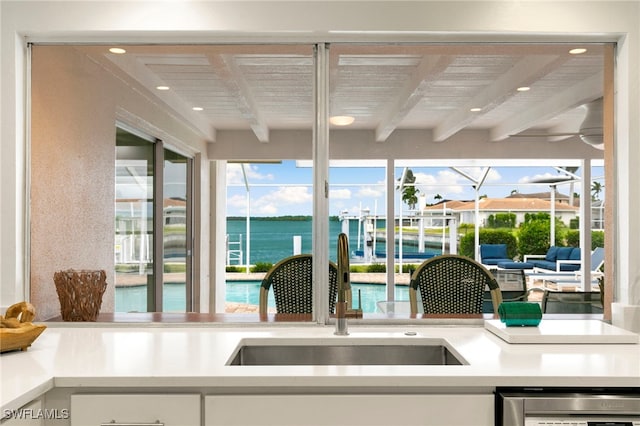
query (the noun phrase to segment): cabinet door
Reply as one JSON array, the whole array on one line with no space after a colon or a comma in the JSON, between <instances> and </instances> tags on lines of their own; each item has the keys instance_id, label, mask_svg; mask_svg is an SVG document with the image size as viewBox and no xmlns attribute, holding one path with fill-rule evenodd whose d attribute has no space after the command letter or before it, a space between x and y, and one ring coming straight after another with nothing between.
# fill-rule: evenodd
<instances>
[{"instance_id":1,"label":"cabinet door","mask_svg":"<svg viewBox=\"0 0 640 426\"><path fill-rule=\"evenodd\" d=\"M233 395L225 396L209 395L204 398L205 426L237 426L241 425L264 426L305 426L309 425L382 426L412 425L455 426L494 426L494 396L489 394L485 395L406 395L391 394L387 395Z\"/></svg>"},{"instance_id":2,"label":"cabinet door","mask_svg":"<svg viewBox=\"0 0 640 426\"><path fill-rule=\"evenodd\" d=\"M7 420L1 422L2 426L43 426L45 413L43 410L43 405L41 400L36 400L29 403L17 410L4 411L0 417L1 418L7 417Z\"/></svg>"},{"instance_id":3,"label":"cabinet door","mask_svg":"<svg viewBox=\"0 0 640 426\"><path fill-rule=\"evenodd\" d=\"M196 394L76 394L71 396L71 426L98 426L111 423L115 425L122 424L149 424L158 423L164 426L200 426L200 402L201 396Z\"/></svg>"}]
</instances>

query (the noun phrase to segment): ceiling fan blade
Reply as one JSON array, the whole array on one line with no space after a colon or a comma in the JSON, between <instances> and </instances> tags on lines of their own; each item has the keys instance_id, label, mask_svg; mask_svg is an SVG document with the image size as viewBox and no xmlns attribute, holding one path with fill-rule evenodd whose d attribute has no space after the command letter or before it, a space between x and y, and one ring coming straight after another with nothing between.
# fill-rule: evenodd
<instances>
[{"instance_id":1,"label":"ceiling fan blade","mask_svg":"<svg viewBox=\"0 0 640 426\"><path fill-rule=\"evenodd\" d=\"M518 134L508 135L511 137L551 137L572 136L580 136L581 134L582 133L578 133L572 132L574 133L542 133L538 134L530 133L522 134Z\"/></svg>"},{"instance_id":2,"label":"ceiling fan blade","mask_svg":"<svg viewBox=\"0 0 640 426\"><path fill-rule=\"evenodd\" d=\"M586 108L587 113L582 123L581 123L579 132L541 133L535 133L535 129L525 130L526 133L512 134L508 136L516 138L525 137L552 138L557 137L562 138L564 137L579 136L582 141L598 149L603 150L602 105L603 99L599 98L581 106L581 108Z\"/></svg>"}]
</instances>

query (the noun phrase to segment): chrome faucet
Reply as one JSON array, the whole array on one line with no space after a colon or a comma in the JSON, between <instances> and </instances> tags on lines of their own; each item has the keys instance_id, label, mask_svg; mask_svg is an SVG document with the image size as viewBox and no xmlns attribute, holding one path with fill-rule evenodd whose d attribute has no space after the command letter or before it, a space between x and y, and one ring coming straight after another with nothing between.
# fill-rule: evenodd
<instances>
[{"instance_id":1,"label":"chrome faucet","mask_svg":"<svg viewBox=\"0 0 640 426\"><path fill-rule=\"evenodd\" d=\"M337 250L337 291L336 316L335 314L336 324L335 335L348 335L347 320L348 298L347 294L351 288L350 279L349 253L348 242L348 237L344 232L338 235Z\"/></svg>"}]
</instances>

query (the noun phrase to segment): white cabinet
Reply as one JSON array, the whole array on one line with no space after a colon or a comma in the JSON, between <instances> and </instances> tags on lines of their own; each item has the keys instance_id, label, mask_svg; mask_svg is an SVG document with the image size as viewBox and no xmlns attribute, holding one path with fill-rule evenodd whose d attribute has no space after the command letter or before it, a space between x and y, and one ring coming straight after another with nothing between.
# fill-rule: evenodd
<instances>
[{"instance_id":1,"label":"white cabinet","mask_svg":"<svg viewBox=\"0 0 640 426\"><path fill-rule=\"evenodd\" d=\"M7 410L2 413L2 418L6 417L7 420L0 422L2 426L44 426L44 419L48 412L44 412L42 401L40 400L36 400L29 403L17 410Z\"/></svg>"},{"instance_id":2,"label":"white cabinet","mask_svg":"<svg viewBox=\"0 0 640 426\"><path fill-rule=\"evenodd\" d=\"M204 405L204 426L237 426L241 425L264 426L307 426L311 425L350 426L432 425L437 426L494 426L494 398L492 394L472 395L448 394L426 395L399 394L363 395L213 395L205 396Z\"/></svg>"},{"instance_id":3,"label":"white cabinet","mask_svg":"<svg viewBox=\"0 0 640 426\"><path fill-rule=\"evenodd\" d=\"M158 423L164 426L200 426L201 415L201 394L76 394L71 396L71 426L98 426L111 423L115 425L122 424L150 424Z\"/></svg>"}]
</instances>

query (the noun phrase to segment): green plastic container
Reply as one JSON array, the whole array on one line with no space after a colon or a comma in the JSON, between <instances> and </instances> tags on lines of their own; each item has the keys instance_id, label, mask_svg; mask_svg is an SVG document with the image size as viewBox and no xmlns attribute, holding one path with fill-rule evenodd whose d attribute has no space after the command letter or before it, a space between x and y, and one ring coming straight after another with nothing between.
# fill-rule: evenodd
<instances>
[{"instance_id":1,"label":"green plastic container","mask_svg":"<svg viewBox=\"0 0 640 426\"><path fill-rule=\"evenodd\" d=\"M504 302L499 305L498 311L501 322L506 324L507 327L518 326L538 326L542 318L542 312L539 304L532 302Z\"/></svg>"}]
</instances>

